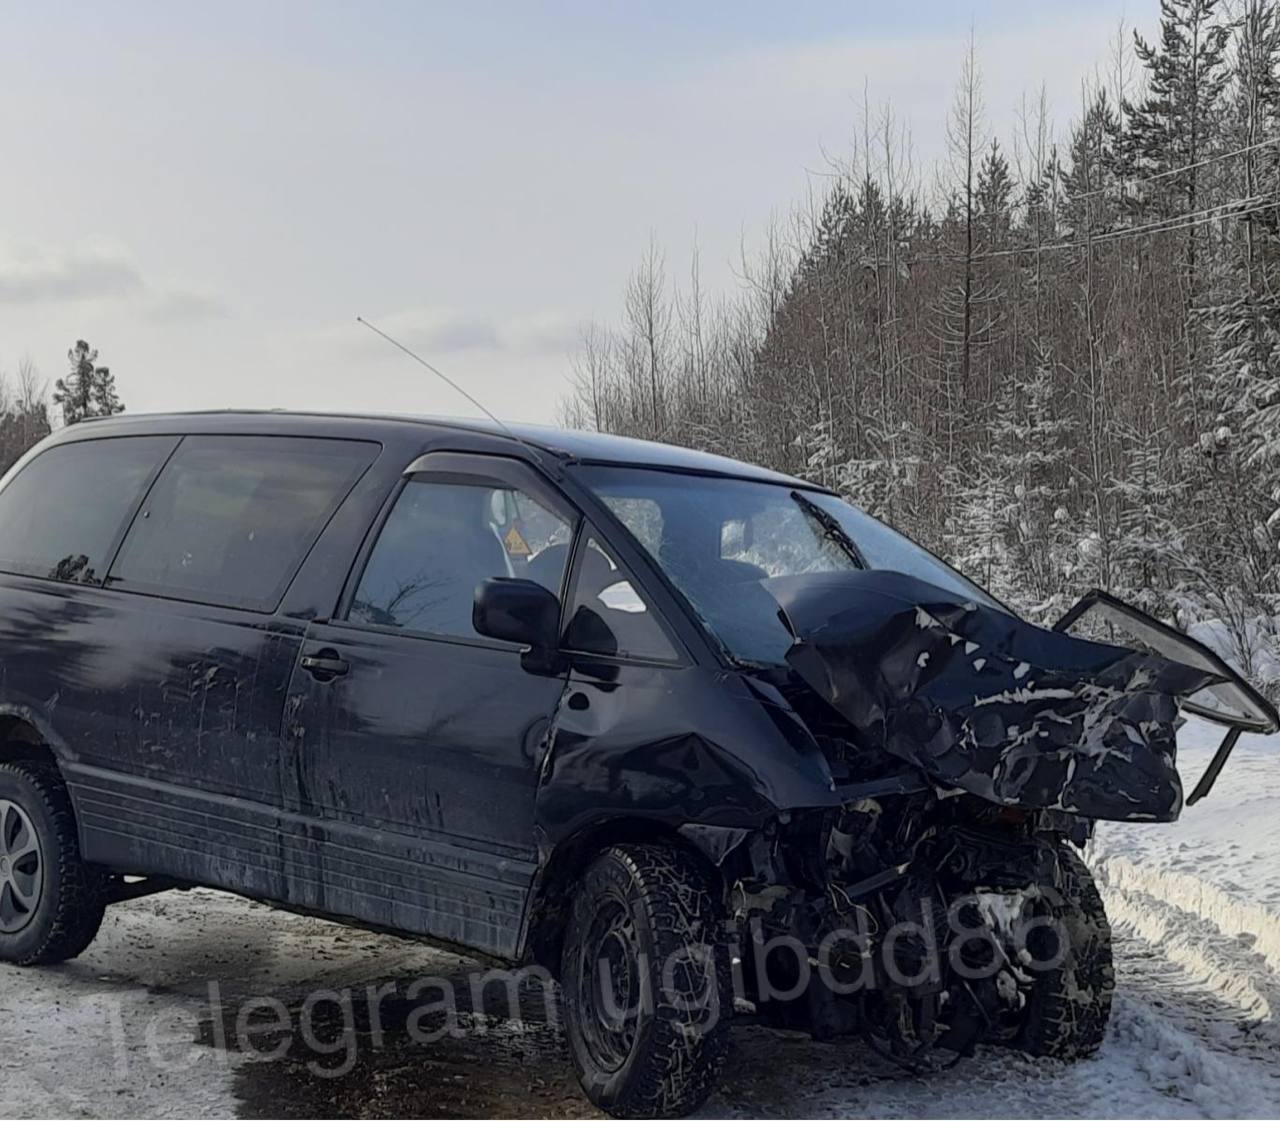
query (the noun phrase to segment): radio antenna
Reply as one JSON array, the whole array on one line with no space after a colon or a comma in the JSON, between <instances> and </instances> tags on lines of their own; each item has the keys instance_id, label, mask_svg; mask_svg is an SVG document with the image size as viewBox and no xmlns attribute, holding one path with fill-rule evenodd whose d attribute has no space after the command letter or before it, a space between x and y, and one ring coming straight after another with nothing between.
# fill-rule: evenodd
<instances>
[{"instance_id":1,"label":"radio antenna","mask_svg":"<svg viewBox=\"0 0 1280 1121\"><path fill-rule=\"evenodd\" d=\"M481 403L478 399L428 361L375 325L358 315L355 320L372 331L432 373L481 411L505 434L521 444L545 471L546 465L538 451Z\"/></svg>"}]
</instances>

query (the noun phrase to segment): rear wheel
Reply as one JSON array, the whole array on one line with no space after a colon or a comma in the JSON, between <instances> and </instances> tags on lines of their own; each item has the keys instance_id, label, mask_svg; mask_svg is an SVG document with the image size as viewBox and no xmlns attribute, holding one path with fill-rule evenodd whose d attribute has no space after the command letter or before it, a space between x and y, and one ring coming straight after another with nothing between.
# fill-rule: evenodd
<instances>
[{"instance_id":1,"label":"rear wheel","mask_svg":"<svg viewBox=\"0 0 1280 1121\"><path fill-rule=\"evenodd\" d=\"M662 1117L683 1115L698 1107L713 1090L727 1046L732 997L728 958L720 939L715 902L701 868L681 851L660 845L628 844L608 848L586 869L573 904L563 950L561 977L571 1057L586 1095L597 1106L618 1117Z\"/></svg>"},{"instance_id":2,"label":"rear wheel","mask_svg":"<svg viewBox=\"0 0 1280 1121\"><path fill-rule=\"evenodd\" d=\"M1059 850L1060 883L1049 896L1048 916L1053 920L1029 935L1027 945L1033 962L1057 962L1049 968L1038 969L1026 994L1025 1014L1016 1046L1030 1054L1069 1060L1088 1057L1097 1051L1105 1037L1115 987L1111 931L1102 900L1091 873L1075 849L1064 843Z\"/></svg>"},{"instance_id":3,"label":"rear wheel","mask_svg":"<svg viewBox=\"0 0 1280 1121\"><path fill-rule=\"evenodd\" d=\"M47 763L21 762L0 763L0 960L23 965L49 964L75 957L87 947L99 930L105 907L104 877L82 861L74 815L66 789L57 768Z\"/></svg>"}]
</instances>

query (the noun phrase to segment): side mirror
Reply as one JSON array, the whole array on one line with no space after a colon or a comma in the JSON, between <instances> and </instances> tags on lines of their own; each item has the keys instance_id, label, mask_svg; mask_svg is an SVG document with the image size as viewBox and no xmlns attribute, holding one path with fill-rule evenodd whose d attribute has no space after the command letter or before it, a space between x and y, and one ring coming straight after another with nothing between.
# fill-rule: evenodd
<instances>
[{"instance_id":1,"label":"side mirror","mask_svg":"<svg viewBox=\"0 0 1280 1121\"><path fill-rule=\"evenodd\" d=\"M483 581L475 589L472 618L474 629L481 635L531 648L532 652L545 657L553 653L558 645L559 633L560 603L556 595L534 580L494 576Z\"/></svg>"}]
</instances>

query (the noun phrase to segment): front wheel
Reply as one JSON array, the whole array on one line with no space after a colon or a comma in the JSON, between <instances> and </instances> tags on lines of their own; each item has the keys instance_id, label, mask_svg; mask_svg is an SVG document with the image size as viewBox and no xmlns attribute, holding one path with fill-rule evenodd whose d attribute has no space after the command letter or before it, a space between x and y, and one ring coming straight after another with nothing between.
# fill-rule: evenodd
<instances>
[{"instance_id":1,"label":"front wheel","mask_svg":"<svg viewBox=\"0 0 1280 1121\"><path fill-rule=\"evenodd\" d=\"M565 938L561 973L570 1054L587 1097L597 1106L617 1117L666 1117L686 1114L699 1106L714 1088L724 1057L732 1008L732 991L728 957L718 929L718 912L706 876L693 859L676 849L653 844L627 844L608 848L587 869L576 893Z\"/></svg>"},{"instance_id":2,"label":"front wheel","mask_svg":"<svg viewBox=\"0 0 1280 1121\"><path fill-rule=\"evenodd\" d=\"M1016 1045L1029 1054L1070 1060L1088 1057L1100 1048L1109 1021L1115 984L1111 932L1102 900L1091 873L1075 849L1064 843L1058 849L1059 883L1045 893L1050 921L1033 935L1040 944L1028 944L1032 959L1056 964L1036 972L1026 996L1023 1021Z\"/></svg>"}]
</instances>

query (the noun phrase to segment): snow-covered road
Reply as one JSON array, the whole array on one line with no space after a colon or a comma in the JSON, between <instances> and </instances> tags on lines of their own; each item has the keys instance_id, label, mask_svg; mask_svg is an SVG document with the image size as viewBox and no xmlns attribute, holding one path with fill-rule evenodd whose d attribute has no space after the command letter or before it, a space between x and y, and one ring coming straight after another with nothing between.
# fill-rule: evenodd
<instances>
[{"instance_id":1,"label":"snow-covered road","mask_svg":"<svg viewBox=\"0 0 1280 1121\"><path fill-rule=\"evenodd\" d=\"M534 1002L523 1025L462 1013L466 1031L424 1045L417 1037L408 986L426 976L462 976L466 961L409 943L277 912L210 891L156 897L112 909L97 944L77 962L37 972L0 967L0 1112L6 1116L198 1116L593 1115L576 1090L561 1041ZM723 1092L704 1110L708 1115L949 1117L1074 1116L1134 1117L1274 1116L1280 1113L1280 752L1280 739L1243 738L1215 793L1172 826L1104 826L1091 854L1117 934L1118 996L1110 1035L1098 1058L1070 1066L990 1050L925 1080L888 1067L856 1042L824 1044L755 1027L739 1028ZM1214 730L1194 724L1182 733L1182 769L1189 788L1217 742ZM328 1044L348 1021L357 1027L356 1048ZM376 1024L368 1014L370 988L387 988ZM287 1047L274 1062L252 1058Z\"/></svg>"}]
</instances>

